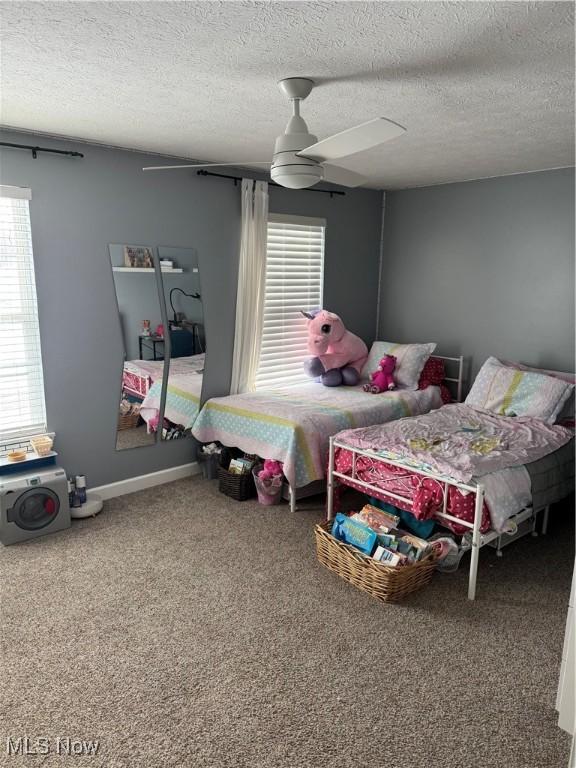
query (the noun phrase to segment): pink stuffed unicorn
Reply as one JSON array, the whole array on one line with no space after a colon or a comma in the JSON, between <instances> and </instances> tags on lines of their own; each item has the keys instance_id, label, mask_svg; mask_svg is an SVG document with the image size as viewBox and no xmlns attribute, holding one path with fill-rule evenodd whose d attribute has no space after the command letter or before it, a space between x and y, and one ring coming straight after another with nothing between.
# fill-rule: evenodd
<instances>
[{"instance_id":1,"label":"pink stuffed unicorn","mask_svg":"<svg viewBox=\"0 0 576 768\"><path fill-rule=\"evenodd\" d=\"M323 384L331 387L343 385L353 386L359 382L362 368L367 359L368 350L364 342L357 336L346 330L343 322L339 316L325 310L321 310L314 313L301 312L308 319L308 351L313 357L304 363L305 372L312 377L320 377Z\"/></svg>"},{"instance_id":2,"label":"pink stuffed unicorn","mask_svg":"<svg viewBox=\"0 0 576 768\"><path fill-rule=\"evenodd\" d=\"M396 357L392 355L385 355L380 361L378 368L370 376L370 383L365 384L363 388L365 392L370 392L375 394L395 389L396 385L393 376L393 372L396 365Z\"/></svg>"}]
</instances>

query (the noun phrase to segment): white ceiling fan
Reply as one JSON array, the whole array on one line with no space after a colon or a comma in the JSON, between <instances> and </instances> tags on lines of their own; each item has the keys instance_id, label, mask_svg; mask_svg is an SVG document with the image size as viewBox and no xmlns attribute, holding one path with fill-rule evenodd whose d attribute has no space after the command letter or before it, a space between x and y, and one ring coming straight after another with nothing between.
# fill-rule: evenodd
<instances>
[{"instance_id":1,"label":"white ceiling fan","mask_svg":"<svg viewBox=\"0 0 576 768\"><path fill-rule=\"evenodd\" d=\"M369 180L355 172L332 164L343 158L374 147L399 136L407 131L403 126L385 118L377 118L319 141L316 136L309 133L306 123L300 115L300 102L307 98L314 86L314 80L294 77L279 81L280 90L292 101L293 113L283 134L276 139L272 162L268 161L214 163L145 167L143 171L158 170L170 170L184 168L199 168L262 165L271 165L271 177L279 185L295 189L311 187L322 180L347 187L357 187Z\"/></svg>"}]
</instances>

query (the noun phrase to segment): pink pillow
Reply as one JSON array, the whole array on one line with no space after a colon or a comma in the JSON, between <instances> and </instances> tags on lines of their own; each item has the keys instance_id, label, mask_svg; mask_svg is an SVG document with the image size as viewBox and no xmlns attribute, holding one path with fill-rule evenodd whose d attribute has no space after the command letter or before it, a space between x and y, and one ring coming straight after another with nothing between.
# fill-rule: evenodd
<instances>
[{"instance_id":1,"label":"pink pillow","mask_svg":"<svg viewBox=\"0 0 576 768\"><path fill-rule=\"evenodd\" d=\"M430 386L439 386L440 390L441 398L444 404L450 403L452 400L451 392L443 382L445 377L445 365L442 359L430 357L426 362L420 376L417 389L422 390Z\"/></svg>"}]
</instances>

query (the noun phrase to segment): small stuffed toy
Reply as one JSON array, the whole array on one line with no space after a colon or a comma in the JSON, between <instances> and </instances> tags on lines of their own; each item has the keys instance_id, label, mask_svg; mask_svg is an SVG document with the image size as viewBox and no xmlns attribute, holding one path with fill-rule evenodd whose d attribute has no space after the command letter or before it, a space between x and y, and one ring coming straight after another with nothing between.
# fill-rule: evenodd
<instances>
[{"instance_id":1,"label":"small stuffed toy","mask_svg":"<svg viewBox=\"0 0 576 768\"><path fill-rule=\"evenodd\" d=\"M283 464L278 461L269 459L265 459L263 467L258 473L258 477L263 480L271 479L277 477L282 476L283 472Z\"/></svg>"},{"instance_id":2,"label":"small stuffed toy","mask_svg":"<svg viewBox=\"0 0 576 768\"><path fill-rule=\"evenodd\" d=\"M308 351L313 357L305 361L304 368L307 375L314 378L320 377L322 382L326 386L333 387L342 385L353 386L359 383L361 370L368 356L368 350L364 342L357 336L346 329L343 322L339 316L325 310L320 310L312 313L302 312L308 321Z\"/></svg>"},{"instance_id":3,"label":"small stuffed toy","mask_svg":"<svg viewBox=\"0 0 576 768\"><path fill-rule=\"evenodd\" d=\"M396 357L392 355L385 355L380 361L378 368L370 376L370 383L363 386L364 391L376 394L395 389L396 385L394 381L393 374L396 364Z\"/></svg>"}]
</instances>

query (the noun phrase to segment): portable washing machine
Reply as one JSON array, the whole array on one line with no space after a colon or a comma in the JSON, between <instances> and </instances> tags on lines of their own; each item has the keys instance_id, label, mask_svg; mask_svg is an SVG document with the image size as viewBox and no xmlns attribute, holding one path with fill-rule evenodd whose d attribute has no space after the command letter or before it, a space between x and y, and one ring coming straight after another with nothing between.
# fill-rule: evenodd
<instances>
[{"instance_id":1,"label":"portable washing machine","mask_svg":"<svg viewBox=\"0 0 576 768\"><path fill-rule=\"evenodd\" d=\"M0 477L0 542L6 546L69 528L71 524L66 472L62 469L54 466L32 473L30 469Z\"/></svg>"}]
</instances>

